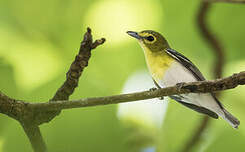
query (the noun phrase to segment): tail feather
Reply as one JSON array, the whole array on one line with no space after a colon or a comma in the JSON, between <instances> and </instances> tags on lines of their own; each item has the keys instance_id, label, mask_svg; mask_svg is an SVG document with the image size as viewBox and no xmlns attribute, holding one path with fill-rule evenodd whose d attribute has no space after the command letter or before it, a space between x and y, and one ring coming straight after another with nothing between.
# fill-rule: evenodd
<instances>
[{"instance_id":1,"label":"tail feather","mask_svg":"<svg viewBox=\"0 0 245 152\"><path fill-rule=\"evenodd\" d=\"M223 119L225 119L232 127L237 129L240 123L240 121L226 110L224 109L222 109L224 113Z\"/></svg>"},{"instance_id":2,"label":"tail feather","mask_svg":"<svg viewBox=\"0 0 245 152\"><path fill-rule=\"evenodd\" d=\"M213 93L212 95L213 97L218 105L219 105L220 109L221 110L216 111L219 116L220 116L229 123L232 127L237 129L240 124L240 121L225 109L224 107L218 100L214 95Z\"/></svg>"}]
</instances>

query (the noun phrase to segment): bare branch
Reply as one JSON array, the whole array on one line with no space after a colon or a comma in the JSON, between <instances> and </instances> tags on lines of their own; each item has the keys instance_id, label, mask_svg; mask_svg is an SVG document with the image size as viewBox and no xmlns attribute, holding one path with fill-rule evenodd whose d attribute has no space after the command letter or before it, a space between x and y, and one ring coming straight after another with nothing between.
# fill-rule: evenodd
<instances>
[{"instance_id":1,"label":"bare branch","mask_svg":"<svg viewBox=\"0 0 245 152\"><path fill-rule=\"evenodd\" d=\"M26 103L22 101L18 101L14 99L12 99L0 92L0 113L6 114L7 115L19 121L23 128L26 134L27 135L32 146L34 151L37 152L45 152L46 150L46 146L41 135L40 129L39 129L38 125L34 124L33 125L30 119L30 121L27 119L25 118L28 118L33 115L32 114L31 115L27 109L26 111Z\"/></svg>"},{"instance_id":2,"label":"bare branch","mask_svg":"<svg viewBox=\"0 0 245 152\"><path fill-rule=\"evenodd\" d=\"M30 123L23 123L21 124L25 132L28 137L34 151L35 152L47 152L46 144L45 143L41 134L40 129L36 124L32 124L32 122L28 122Z\"/></svg>"},{"instance_id":3,"label":"bare branch","mask_svg":"<svg viewBox=\"0 0 245 152\"><path fill-rule=\"evenodd\" d=\"M43 112L57 110L76 108L94 106L100 105L115 104L125 102L135 101L166 96L181 94L190 93L203 93L220 91L229 89L233 89L239 85L245 85L245 71L244 71L222 79L211 80L209 81L200 81L187 83L183 83L181 86L177 85L171 87L163 88L152 91L146 91L134 93L117 95L113 96L102 97L86 98L78 100L74 100L68 101L68 100L52 102L39 102L41 103L18 101L12 104L14 108L17 105L22 105L21 108L24 109L32 109L28 111L36 111ZM4 102L8 102L9 99L5 100L0 100L0 106Z\"/></svg>"},{"instance_id":4,"label":"bare branch","mask_svg":"<svg viewBox=\"0 0 245 152\"><path fill-rule=\"evenodd\" d=\"M97 46L101 45L105 42L105 38L102 38L93 42L92 36L91 32L92 32L90 28L87 28L87 32L84 35L83 41L81 43L78 55L76 55L75 59L71 65L67 73L66 74L66 79L65 81L57 91L54 96L50 101L51 102L57 101L60 100L68 100L70 96L71 95L72 95L79 82L79 78L80 78L82 74L84 69L88 66L88 62L91 56L91 51L97 47ZM35 113L36 117L35 122L40 125L40 124L45 123L50 121L60 113L60 111L49 111L45 114L41 113Z\"/></svg>"},{"instance_id":5,"label":"bare branch","mask_svg":"<svg viewBox=\"0 0 245 152\"><path fill-rule=\"evenodd\" d=\"M95 41L91 46L92 49L94 49L98 46L104 43L105 42L105 38L101 38L101 39Z\"/></svg>"},{"instance_id":6,"label":"bare branch","mask_svg":"<svg viewBox=\"0 0 245 152\"><path fill-rule=\"evenodd\" d=\"M9 116L19 121L21 124L32 145L34 152L44 152L47 150L46 145L41 134L39 126L40 125L45 122L49 122L60 113L60 109L51 111L41 112L37 110L36 111L26 106L28 103L22 101L18 101L10 98L0 92L0 112ZM54 102L58 100L68 100L70 95L73 93L78 84L79 79L84 69L84 68L88 66L88 62L91 56L91 50L104 43L105 39L103 38L94 42L93 42L90 28L87 28L87 32L85 34L79 50L79 54L75 58L74 62L71 65L69 70L66 75L66 79L62 86L58 89L51 101Z\"/></svg>"},{"instance_id":7,"label":"bare branch","mask_svg":"<svg viewBox=\"0 0 245 152\"><path fill-rule=\"evenodd\" d=\"M183 83L180 88L179 85L174 86L155 90L153 91L146 91L134 93L117 95L113 96L102 97L88 98L78 100L66 101L49 102L49 103L45 102L41 103L29 103L27 107L28 107L36 111L41 111L58 110L76 108L94 106L100 105L115 104L125 102L135 101L153 98L165 96L188 93L192 92L195 93L203 93L219 91L223 90L230 89L237 87L239 85L244 85L245 83L245 71L239 73L223 79L219 79L211 81L202 81L187 83Z\"/></svg>"},{"instance_id":8,"label":"bare branch","mask_svg":"<svg viewBox=\"0 0 245 152\"><path fill-rule=\"evenodd\" d=\"M23 107L25 103L21 101L18 101L7 96L1 92L0 93L0 113L2 113L8 115L8 116L17 120L20 120L22 114L21 112L23 109Z\"/></svg>"},{"instance_id":9,"label":"bare branch","mask_svg":"<svg viewBox=\"0 0 245 152\"><path fill-rule=\"evenodd\" d=\"M70 96L71 95L72 95L79 82L79 78L80 78L83 72L83 71L88 65L89 60L91 56L91 51L97 47L97 46L101 45L105 42L105 38L102 38L93 42L92 36L90 28L87 28L87 31L84 35L83 41L81 43L78 55L76 55L75 59L71 65L67 73L66 74L66 79L65 81L57 91L54 96L50 101L50 102L54 102L60 100L68 100ZM38 111L35 115L35 120L36 124L41 125L39 124L45 123L50 121L60 113L59 109L58 111L48 111L45 113L39 113Z\"/></svg>"},{"instance_id":10,"label":"bare branch","mask_svg":"<svg viewBox=\"0 0 245 152\"><path fill-rule=\"evenodd\" d=\"M87 32L85 33L83 41L81 43L80 50L79 48L79 53L75 58L75 59L71 65L69 71L68 71L66 76L66 80L63 84L57 91L55 95L51 100L51 101L64 100L68 100L70 95L74 92L75 89L78 85L79 79L83 72L84 68L88 66L88 62L91 56L91 50L104 43L105 41L105 39L103 38L94 42L93 42L90 28L87 28Z\"/></svg>"},{"instance_id":11,"label":"bare branch","mask_svg":"<svg viewBox=\"0 0 245 152\"><path fill-rule=\"evenodd\" d=\"M49 101L54 102L58 100L68 100L70 96L71 95L72 95L79 82L79 78L80 78L84 69L84 68L88 66L88 62L91 56L91 50L104 43L106 39L102 38L101 40L97 40L93 42L92 36L90 28L87 28L87 32L84 35L83 41L81 43L78 55L76 55L75 59L71 65L66 75L66 79L62 86L58 89L54 96L54 97ZM41 151L39 152L46 150L46 146L41 134L40 130L38 126L39 125L45 122L49 122L61 112L60 110L56 111L48 111L44 113L40 113L36 111L32 111L34 112L33 123L28 124L24 123L25 127L22 125L31 143L34 150L37 151Z\"/></svg>"},{"instance_id":12,"label":"bare branch","mask_svg":"<svg viewBox=\"0 0 245 152\"><path fill-rule=\"evenodd\" d=\"M14 100L14 102L11 101L13 100L0 93L0 109L5 109L1 106L4 106L6 102L11 102L12 109L19 109L15 115L17 120L19 120L28 136L33 148L34 148L35 152L44 151L46 150L46 146L41 135L38 125L32 123L33 117L33 113L34 115L37 111L40 113L45 113L48 111L55 111L65 109L77 108L84 107L102 105L113 104L125 102L135 101L153 98L172 95L188 93L192 92L195 93L202 93L219 91L229 89L235 88L239 85L245 85L245 71L226 78L209 81L201 81L188 83L184 83L180 86L178 85L171 87L166 88L158 89L154 91L147 91L128 94L124 94L120 95L104 97L89 98L77 100L70 101L64 100L66 101L47 102L39 103L29 103L27 102ZM12 116L11 111L6 112L1 110L0 112Z\"/></svg>"},{"instance_id":13,"label":"bare branch","mask_svg":"<svg viewBox=\"0 0 245 152\"><path fill-rule=\"evenodd\" d=\"M156 91L147 91L128 94L124 94L120 95L104 97L89 98L77 100L70 101L64 100L66 101L47 102L39 103L30 103L22 101L18 101L13 99L11 99L0 92L0 109L1 109L0 113L6 114L18 120L22 125L30 141L35 152L46 151L46 146L44 142L39 128L37 124L33 123L33 117L35 112L44 113L48 111L55 111L65 109L77 108L84 107L102 105L113 104L125 102L135 101L153 98L172 95L188 93L192 92L195 93L202 93L219 91L229 89L235 88L239 85L245 85L245 71L244 71L226 78L209 81L201 81L188 83L184 83L180 86L181 85L154 90ZM9 108L15 110L6 110L3 108ZM5 105L10 101L10 104Z\"/></svg>"}]
</instances>

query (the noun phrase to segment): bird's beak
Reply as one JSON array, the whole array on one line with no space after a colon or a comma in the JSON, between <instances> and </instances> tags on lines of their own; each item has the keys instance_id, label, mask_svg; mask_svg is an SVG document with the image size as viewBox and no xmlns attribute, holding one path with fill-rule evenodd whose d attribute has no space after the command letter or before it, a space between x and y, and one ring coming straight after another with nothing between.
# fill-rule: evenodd
<instances>
[{"instance_id":1,"label":"bird's beak","mask_svg":"<svg viewBox=\"0 0 245 152\"><path fill-rule=\"evenodd\" d=\"M127 35L128 34L133 37L139 40L139 39L143 39L142 38L140 35L139 36L137 32L131 31L127 31Z\"/></svg>"}]
</instances>

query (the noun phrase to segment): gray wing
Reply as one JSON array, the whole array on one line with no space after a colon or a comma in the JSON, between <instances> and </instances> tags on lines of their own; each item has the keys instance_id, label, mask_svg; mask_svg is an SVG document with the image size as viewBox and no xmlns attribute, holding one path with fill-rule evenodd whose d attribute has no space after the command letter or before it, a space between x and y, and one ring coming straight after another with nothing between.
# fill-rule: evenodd
<instances>
[{"instance_id":1,"label":"gray wing","mask_svg":"<svg viewBox=\"0 0 245 152\"><path fill-rule=\"evenodd\" d=\"M170 56L174 58L180 63L186 67L191 73L192 71L192 73L198 81L202 81L205 80L204 76L202 74L199 70L190 60L180 53L172 49L167 49L166 51Z\"/></svg>"},{"instance_id":2,"label":"gray wing","mask_svg":"<svg viewBox=\"0 0 245 152\"><path fill-rule=\"evenodd\" d=\"M180 95L172 95L174 96L169 96L170 98L189 108L195 111L200 113L205 114L213 118L218 119L218 115L214 112L210 110L203 107L202 107L192 104L182 101L183 97Z\"/></svg>"},{"instance_id":3,"label":"gray wing","mask_svg":"<svg viewBox=\"0 0 245 152\"><path fill-rule=\"evenodd\" d=\"M205 80L204 76L202 74L199 70L190 60L180 53L172 49L167 49L166 52L172 57L176 59L179 63L183 65L191 72L192 72L192 73L198 81L202 81ZM218 100L215 96L214 93L211 93L211 95L212 95L214 99L221 108L224 109L223 106Z\"/></svg>"},{"instance_id":4,"label":"gray wing","mask_svg":"<svg viewBox=\"0 0 245 152\"><path fill-rule=\"evenodd\" d=\"M181 64L189 70L195 77L198 81L202 81L205 80L204 76L202 74L199 70L190 60L180 53L172 49L167 49L166 51L169 55L175 59ZM197 106L193 104L187 103L182 100L184 98L180 95L174 95L169 97L175 100L183 105L196 111L201 113L209 115L209 116L217 119L218 117L218 115L214 112L207 109L203 107ZM211 93L217 103L222 107L221 103L219 102L213 94L214 93ZM159 89L160 87L154 80L154 82Z\"/></svg>"},{"instance_id":5,"label":"gray wing","mask_svg":"<svg viewBox=\"0 0 245 152\"><path fill-rule=\"evenodd\" d=\"M213 118L218 119L218 115L215 113L203 107L197 106L193 104L187 103L182 100L183 98L185 98L180 95L173 95L168 97L170 97L170 98L189 108L191 108L191 109L200 113L202 113L208 115ZM153 79L154 84L160 89L161 88L155 80Z\"/></svg>"}]
</instances>

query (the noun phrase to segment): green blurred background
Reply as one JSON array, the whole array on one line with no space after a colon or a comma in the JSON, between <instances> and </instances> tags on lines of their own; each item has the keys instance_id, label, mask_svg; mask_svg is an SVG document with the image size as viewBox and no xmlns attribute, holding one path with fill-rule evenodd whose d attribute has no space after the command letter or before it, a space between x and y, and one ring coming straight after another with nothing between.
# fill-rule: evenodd
<instances>
[{"instance_id":1,"label":"green blurred background","mask_svg":"<svg viewBox=\"0 0 245 152\"><path fill-rule=\"evenodd\" d=\"M43 101L48 101L65 79L65 74L78 51L80 42L87 26L92 28L94 38L106 37L107 42L93 51L89 64L80 80L79 86L70 99L77 99L85 97L105 96L121 93L125 83L132 74L139 70L146 70L143 53L137 42L124 33L128 30L137 30L152 29L163 33L173 48L184 54L194 62L208 79L212 79L212 70L214 66L212 50L203 40L198 31L195 20L200 1L186 0L71 0L44 0L40 1L26 0L0 0L0 90L11 97L34 102ZM53 152L73 152L77 151L92 152L122 152L129 151L128 140L129 132L117 116L118 105L103 106L79 109L66 110L59 116L49 123L42 125L41 129L49 150ZM221 41L225 48L226 60L224 71L224 77L245 69L245 5L233 4L214 4L209 13L208 24ZM205 133L200 144L192 151L245 151L245 144L245 109L245 86L222 92L221 100L231 112L240 119L241 123L239 130L234 130L223 120L212 121L209 128ZM177 151L181 149L200 121L201 115L170 100L162 128L149 136L157 136L159 151ZM15 121L1 114L0 119L0 152L32 151L31 146L20 125Z\"/></svg>"}]
</instances>

